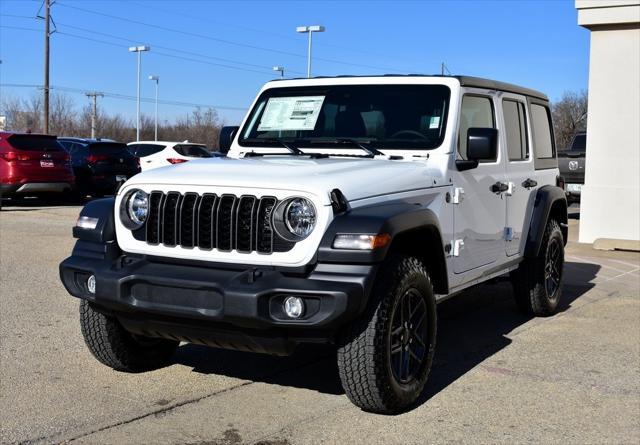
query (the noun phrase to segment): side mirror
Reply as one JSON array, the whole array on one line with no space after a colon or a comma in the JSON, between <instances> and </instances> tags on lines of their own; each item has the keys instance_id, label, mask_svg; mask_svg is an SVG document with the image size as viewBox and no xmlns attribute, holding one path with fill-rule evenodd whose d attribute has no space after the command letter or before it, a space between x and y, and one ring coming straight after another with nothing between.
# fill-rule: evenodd
<instances>
[{"instance_id":1,"label":"side mirror","mask_svg":"<svg viewBox=\"0 0 640 445\"><path fill-rule=\"evenodd\" d=\"M496 129L490 128L469 128L467 136L467 157L471 160L478 161L495 160L497 157L497 151L498 133Z\"/></svg>"},{"instance_id":2,"label":"side mirror","mask_svg":"<svg viewBox=\"0 0 640 445\"><path fill-rule=\"evenodd\" d=\"M238 126L226 126L221 128L219 135L219 152L226 155L230 148L235 135L239 128Z\"/></svg>"},{"instance_id":3,"label":"side mirror","mask_svg":"<svg viewBox=\"0 0 640 445\"><path fill-rule=\"evenodd\" d=\"M456 165L459 171L469 170L477 167L480 161L492 161L497 159L498 137L498 133L497 129L491 128L469 128L467 135L467 160L457 160Z\"/></svg>"}]
</instances>

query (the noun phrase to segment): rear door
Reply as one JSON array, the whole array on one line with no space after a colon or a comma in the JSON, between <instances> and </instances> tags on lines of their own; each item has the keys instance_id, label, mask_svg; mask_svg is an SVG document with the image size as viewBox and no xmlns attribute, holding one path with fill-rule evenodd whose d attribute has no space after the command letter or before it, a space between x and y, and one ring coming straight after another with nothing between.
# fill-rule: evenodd
<instances>
[{"instance_id":1,"label":"rear door","mask_svg":"<svg viewBox=\"0 0 640 445\"><path fill-rule=\"evenodd\" d=\"M62 178L67 179L71 172L68 153L64 149L58 142L55 136L22 134L16 134L9 137L7 141L12 152L15 153L14 160L16 171L30 181L58 181Z\"/></svg>"},{"instance_id":2,"label":"rear door","mask_svg":"<svg viewBox=\"0 0 640 445\"><path fill-rule=\"evenodd\" d=\"M531 147L532 147L530 125L525 96L504 93L501 100L502 106L502 117L504 129L501 136L502 140L506 147L506 172L509 189L505 195L506 206L505 239L505 249L508 257L523 252L538 184L535 180L535 172Z\"/></svg>"}]
</instances>

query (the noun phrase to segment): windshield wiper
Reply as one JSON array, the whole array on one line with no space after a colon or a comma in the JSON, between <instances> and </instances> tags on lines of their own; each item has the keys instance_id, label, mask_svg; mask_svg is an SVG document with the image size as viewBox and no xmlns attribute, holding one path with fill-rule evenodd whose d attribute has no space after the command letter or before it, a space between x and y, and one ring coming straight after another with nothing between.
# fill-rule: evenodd
<instances>
[{"instance_id":1,"label":"windshield wiper","mask_svg":"<svg viewBox=\"0 0 640 445\"><path fill-rule=\"evenodd\" d=\"M294 143L290 141L286 141L280 138L248 138L243 140L246 142L255 143L277 143L288 150L292 154L298 155L298 156L307 154L298 148Z\"/></svg>"},{"instance_id":2,"label":"windshield wiper","mask_svg":"<svg viewBox=\"0 0 640 445\"><path fill-rule=\"evenodd\" d=\"M383 155L385 154L370 145L372 140L362 141L352 138L347 138L339 137L341 138L329 139L309 140L308 142L312 144L335 144L356 146L366 152L368 157L372 158L377 155L385 156Z\"/></svg>"}]
</instances>

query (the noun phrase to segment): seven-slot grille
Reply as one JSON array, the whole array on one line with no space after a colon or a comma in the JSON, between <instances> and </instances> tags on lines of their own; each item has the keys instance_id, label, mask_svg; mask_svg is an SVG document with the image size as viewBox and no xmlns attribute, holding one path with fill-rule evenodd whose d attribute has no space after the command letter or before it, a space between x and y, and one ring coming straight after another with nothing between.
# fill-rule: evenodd
<instances>
[{"instance_id":1,"label":"seven-slot grille","mask_svg":"<svg viewBox=\"0 0 640 445\"><path fill-rule=\"evenodd\" d=\"M261 198L249 195L238 196L227 194L222 195L170 192L153 191L149 197L149 212L144 230L145 240L148 244L163 244L167 246L181 246L186 248L215 249L222 251L235 250L242 253L254 252L269 254L273 252L285 252L291 250L295 244L279 237L272 228L271 215L278 202L275 197L266 196Z\"/></svg>"}]
</instances>

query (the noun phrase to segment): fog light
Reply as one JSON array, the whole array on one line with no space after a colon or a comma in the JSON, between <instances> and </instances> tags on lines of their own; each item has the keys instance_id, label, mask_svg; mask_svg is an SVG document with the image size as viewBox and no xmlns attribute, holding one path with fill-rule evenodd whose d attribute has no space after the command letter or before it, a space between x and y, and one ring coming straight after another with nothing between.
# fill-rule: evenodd
<instances>
[{"instance_id":1,"label":"fog light","mask_svg":"<svg viewBox=\"0 0 640 445\"><path fill-rule=\"evenodd\" d=\"M87 279L87 283L86 283L88 291L92 294L95 294L96 281L94 275L92 275Z\"/></svg>"},{"instance_id":2,"label":"fog light","mask_svg":"<svg viewBox=\"0 0 640 445\"><path fill-rule=\"evenodd\" d=\"M303 315L305 306L304 305L304 301L300 297L290 296L284 300L284 310L287 316L295 319L299 318Z\"/></svg>"}]
</instances>

